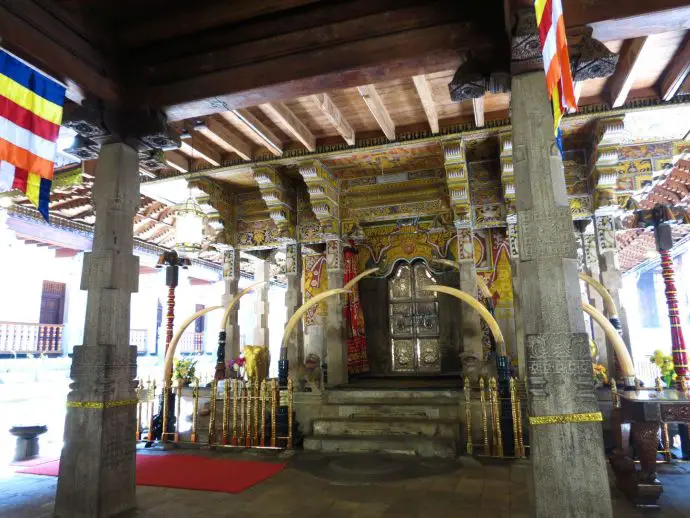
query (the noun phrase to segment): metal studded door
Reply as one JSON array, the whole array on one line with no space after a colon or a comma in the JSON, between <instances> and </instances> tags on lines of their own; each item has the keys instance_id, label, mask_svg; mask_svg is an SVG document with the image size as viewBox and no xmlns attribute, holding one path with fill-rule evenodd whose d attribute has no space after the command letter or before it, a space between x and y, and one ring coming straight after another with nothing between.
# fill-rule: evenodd
<instances>
[{"instance_id":1,"label":"metal studded door","mask_svg":"<svg viewBox=\"0 0 690 518\"><path fill-rule=\"evenodd\" d=\"M423 289L430 284L437 284L436 280L425 264L420 262L413 265L403 264L397 267L389 281L389 317L391 348L391 366L394 373L436 373L441 371L441 354L439 340L439 327L438 302L436 293Z\"/></svg>"}]
</instances>

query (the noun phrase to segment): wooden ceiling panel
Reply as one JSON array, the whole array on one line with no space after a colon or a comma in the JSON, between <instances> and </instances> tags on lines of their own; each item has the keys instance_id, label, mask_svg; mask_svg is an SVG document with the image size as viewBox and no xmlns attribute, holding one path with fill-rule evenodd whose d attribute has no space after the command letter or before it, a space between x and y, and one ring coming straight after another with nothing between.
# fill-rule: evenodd
<instances>
[{"instance_id":1,"label":"wooden ceiling panel","mask_svg":"<svg viewBox=\"0 0 690 518\"><path fill-rule=\"evenodd\" d=\"M658 82L669 63L683 41L686 31L675 31L654 35L650 35L648 42L639 59L640 72L632 86L632 90L636 90L655 86Z\"/></svg>"},{"instance_id":2,"label":"wooden ceiling panel","mask_svg":"<svg viewBox=\"0 0 690 518\"><path fill-rule=\"evenodd\" d=\"M348 88L341 90L332 90L328 92L333 102L338 108L343 116L350 124L356 133L363 132L380 131L380 127L364 102L357 88Z\"/></svg>"},{"instance_id":3,"label":"wooden ceiling panel","mask_svg":"<svg viewBox=\"0 0 690 518\"><path fill-rule=\"evenodd\" d=\"M391 118L397 127L402 127L416 124L426 121L426 115L413 82L411 78L406 78L377 84L376 89L383 103Z\"/></svg>"},{"instance_id":4,"label":"wooden ceiling panel","mask_svg":"<svg viewBox=\"0 0 690 518\"><path fill-rule=\"evenodd\" d=\"M327 118L314 102L311 96L297 98L293 100L285 102L286 105L314 135L317 139L322 138L339 135L336 129L329 122Z\"/></svg>"},{"instance_id":5,"label":"wooden ceiling panel","mask_svg":"<svg viewBox=\"0 0 690 518\"><path fill-rule=\"evenodd\" d=\"M471 102L469 113L463 103L458 103L451 101L449 91L448 84L451 80L455 72L453 69L426 75L430 85L432 94L439 118L440 119L454 119L472 114L471 109Z\"/></svg>"}]
</instances>

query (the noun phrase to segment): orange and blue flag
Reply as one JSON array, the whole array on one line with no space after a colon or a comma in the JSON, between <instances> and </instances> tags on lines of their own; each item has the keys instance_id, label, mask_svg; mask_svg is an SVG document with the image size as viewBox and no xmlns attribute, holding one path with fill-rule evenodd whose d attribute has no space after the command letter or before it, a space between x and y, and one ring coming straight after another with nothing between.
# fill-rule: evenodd
<instances>
[{"instance_id":1,"label":"orange and blue flag","mask_svg":"<svg viewBox=\"0 0 690 518\"><path fill-rule=\"evenodd\" d=\"M557 136L561 119L568 109L576 110L577 108L571 71L561 0L534 0L536 15L536 20L539 32L548 94L552 104L554 119L554 131Z\"/></svg>"},{"instance_id":2,"label":"orange and blue flag","mask_svg":"<svg viewBox=\"0 0 690 518\"><path fill-rule=\"evenodd\" d=\"M7 51L0 49L0 191L15 189L21 190L35 206L47 221L51 186L53 177L58 135L62 118L66 87Z\"/></svg>"}]
</instances>

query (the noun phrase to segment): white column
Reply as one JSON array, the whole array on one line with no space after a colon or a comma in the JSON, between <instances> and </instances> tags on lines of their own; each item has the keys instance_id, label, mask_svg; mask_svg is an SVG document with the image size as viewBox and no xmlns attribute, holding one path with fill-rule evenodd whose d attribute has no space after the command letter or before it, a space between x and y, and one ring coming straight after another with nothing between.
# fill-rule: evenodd
<instances>
[{"instance_id":1,"label":"white column","mask_svg":"<svg viewBox=\"0 0 690 518\"><path fill-rule=\"evenodd\" d=\"M332 387L348 383L348 362L344 331L344 296L335 296L328 299L328 310L325 327L325 334L327 357L327 375L328 385ZM327 259L328 289L342 288L344 283L344 267L343 246L340 240L327 241Z\"/></svg>"},{"instance_id":2,"label":"white column","mask_svg":"<svg viewBox=\"0 0 690 518\"><path fill-rule=\"evenodd\" d=\"M269 287L269 282L266 283L256 288L256 300L255 311L256 321L253 338L253 345L263 345L269 348L269 331L268 327L269 309L269 299L268 295ZM262 281L270 281L270 263L268 259L257 259L255 263L255 274L254 278L255 282Z\"/></svg>"}]
</instances>

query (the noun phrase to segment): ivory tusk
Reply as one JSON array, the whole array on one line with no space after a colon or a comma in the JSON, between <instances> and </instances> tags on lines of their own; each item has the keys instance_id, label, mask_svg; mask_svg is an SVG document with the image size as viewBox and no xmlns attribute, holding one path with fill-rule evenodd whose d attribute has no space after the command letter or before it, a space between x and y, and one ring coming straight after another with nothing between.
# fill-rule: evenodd
<instances>
[{"instance_id":1,"label":"ivory tusk","mask_svg":"<svg viewBox=\"0 0 690 518\"><path fill-rule=\"evenodd\" d=\"M618 318L618 312L614 301L610 293L603 284L584 273L579 273L579 278L588 284L598 292L601 296L607 313L609 318Z\"/></svg>"},{"instance_id":2,"label":"ivory tusk","mask_svg":"<svg viewBox=\"0 0 690 518\"><path fill-rule=\"evenodd\" d=\"M228 323L230 313L233 307L239 302L240 298L249 292L257 286L270 282L268 281L259 281L250 285L234 297L229 304L226 309L223 315L221 322L221 331L224 331L227 327L227 321Z\"/></svg>"},{"instance_id":3,"label":"ivory tusk","mask_svg":"<svg viewBox=\"0 0 690 518\"><path fill-rule=\"evenodd\" d=\"M501 356L506 356L506 352L505 341L499 326L496 320L486 308L475 298L469 294L458 289L446 286L436 285L428 285L425 290L444 293L455 297L465 302L478 312L481 317L487 324L493 335L496 342L497 353Z\"/></svg>"},{"instance_id":4,"label":"ivory tusk","mask_svg":"<svg viewBox=\"0 0 690 518\"><path fill-rule=\"evenodd\" d=\"M353 287L363 278L379 270L378 268L373 268L366 270L356 276L343 286L343 289L349 290Z\"/></svg>"},{"instance_id":5,"label":"ivory tusk","mask_svg":"<svg viewBox=\"0 0 690 518\"><path fill-rule=\"evenodd\" d=\"M489 289L487 284L481 276L477 274L476 277L476 282L479 289L484 297L488 299L492 299L492 295ZM446 259L432 259L432 263L433 262L446 265L454 268L460 271L461 264L458 262Z\"/></svg>"},{"instance_id":6,"label":"ivory tusk","mask_svg":"<svg viewBox=\"0 0 690 518\"><path fill-rule=\"evenodd\" d=\"M334 288L319 294L311 298L296 310L295 312L286 324L283 339L280 349L287 350L287 341L293 329L299 320L310 307L318 303L324 299L335 295L351 293L350 291L343 288Z\"/></svg>"},{"instance_id":7,"label":"ivory tusk","mask_svg":"<svg viewBox=\"0 0 690 518\"><path fill-rule=\"evenodd\" d=\"M164 363L164 379L167 383L171 380L172 376L173 359L177 345L183 333L191 323L199 317L211 311L218 309L222 309L223 306L214 306L207 308L205 308L192 314L182 325L172 339L167 350Z\"/></svg>"},{"instance_id":8,"label":"ivory tusk","mask_svg":"<svg viewBox=\"0 0 690 518\"><path fill-rule=\"evenodd\" d=\"M635 377L635 372L632 360L630 354L621 337L617 331L605 316L598 310L589 304L584 302L582 304L583 310L587 313L601 326L614 349L619 361L620 366L623 376L628 377Z\"/></svg>"}]
</instances>

